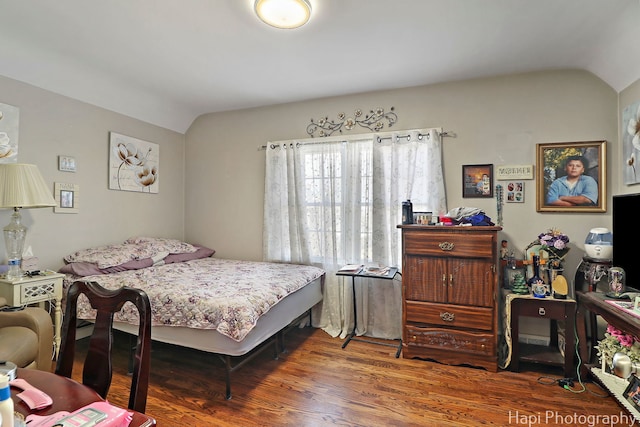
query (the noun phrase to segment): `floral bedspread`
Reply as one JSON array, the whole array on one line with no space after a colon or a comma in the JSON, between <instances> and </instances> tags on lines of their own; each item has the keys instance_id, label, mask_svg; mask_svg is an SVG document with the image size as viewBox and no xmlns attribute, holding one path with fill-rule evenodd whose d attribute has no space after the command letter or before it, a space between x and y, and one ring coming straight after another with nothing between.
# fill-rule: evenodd
<instances>
[{"instance_id":1,"label":"floral bedspread","mask_svg":"<svg viewBox=\"0 0 640 427\"><path fill-rule=\"evenodd\" d=\"M143 289L149 296L152 309L152 321L154 325L175 326L203 329L213 329L237 341L241 341L252 329L260 317L281 300L324 274L323 270L313 266L263 262L254 262L208 258L115 273L82 277L67 275L64 283L69 284L75 280L93 281L108 289L116 289L123 286L128 286ZM131 304L125 304L114 320L138 324L138 310ZM78 319L95 319L95 311L90 307L87 298L82 295L78 301Z\"/></svg>"}]
</instances>

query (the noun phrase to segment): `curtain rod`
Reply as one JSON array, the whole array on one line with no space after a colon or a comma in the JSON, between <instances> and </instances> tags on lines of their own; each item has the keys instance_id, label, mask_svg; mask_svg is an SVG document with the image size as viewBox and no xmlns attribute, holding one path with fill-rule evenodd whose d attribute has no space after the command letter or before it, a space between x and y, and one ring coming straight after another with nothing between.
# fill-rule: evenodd
<instances>
[{"instance_id":1,"label":"curtain rod","mask_svg":"<svg viewBox=\"0 0 640 427\"><path fill-rule=\"evenodd\" d=\"M315 138L306 138L308 139L296 140L282 141L270 143L267 145L258 146L258 151L262 151L268 148L274 148L279 146L282 144L294 143L299 144L316 144L328 142L346 142L347 138L325 138L321 139ZM439 132L438 132L441 137L457 137L455 133L448 131L444 131L440 128ZM380 143L385 140L391 140L393 136L384 134L387 136L376 136L376 142ZM397 135L396 139L406 139L410 141L411 135L409 133L402 135ZM353 139L363 139L369 136L364 134L362 135L353 135ZM424 133L418 133L418 139L420 140L428 134ZM422 129L426 131L431 129Z\"/></svg>"}]
</instances>

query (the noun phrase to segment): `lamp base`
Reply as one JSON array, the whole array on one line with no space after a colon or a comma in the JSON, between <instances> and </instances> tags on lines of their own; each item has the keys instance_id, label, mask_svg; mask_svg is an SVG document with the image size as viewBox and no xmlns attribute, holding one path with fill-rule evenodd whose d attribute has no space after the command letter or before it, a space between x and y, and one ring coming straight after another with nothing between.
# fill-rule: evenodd
<instances>
[{"instance_id":1,"label":"lamp base","mask_svg":"<svg viewBox=\"0 0 640 427\"><path fill-rule=\"evenodd\" d=\"M5 277L10 280L19 280L23 276L21 268L21 261L27 229L21 222L21 216L18 208L14 208L10 223L3 229L4 233L9 268Z\"/></svg>"}]
</instances>

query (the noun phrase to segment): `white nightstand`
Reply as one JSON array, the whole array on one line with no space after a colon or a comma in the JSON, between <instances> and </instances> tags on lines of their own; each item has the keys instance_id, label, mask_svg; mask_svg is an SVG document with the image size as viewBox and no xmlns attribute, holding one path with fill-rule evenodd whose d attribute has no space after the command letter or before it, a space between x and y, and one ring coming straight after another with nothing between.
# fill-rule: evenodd
<instances>
[{"instance_id":1,"label":"white nightstand","mask_svg":"<svg viewBox=\"0 0 640 427\"><path fill-rule=\"evenodd\" d=\"M54 318L54 357L57 358L61 341L61 301L63 293L63 282L64 274L46 271L39 275L31 277L27 276L17 280L8 280L3 276L0 277L0 297L6 298L8 306L20 306L39 303L42 307L47 300L55 305Z\"/></svg>"}]
</instances>

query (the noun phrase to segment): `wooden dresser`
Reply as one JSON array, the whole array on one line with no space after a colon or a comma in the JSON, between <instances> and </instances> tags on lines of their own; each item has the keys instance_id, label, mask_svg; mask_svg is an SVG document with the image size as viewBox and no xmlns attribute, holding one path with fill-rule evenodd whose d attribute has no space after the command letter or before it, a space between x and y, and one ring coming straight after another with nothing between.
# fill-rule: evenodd
<instances>
[{"instance_id":1,"label":"wooden dresser","mask_svg":"<svg viewBox=\"0 0 640 427\"><path fill-rule=\"evenodd\" d=\"M443 363L455 365L467 364L496 372L498 368L497 346L498 342L498 284L497 233L502 227L476 226L471 227L455 226L435 226L401 225L403 250L402 273L403 307L403 357L430 359Z\"/></svg>"}]
</instances>

